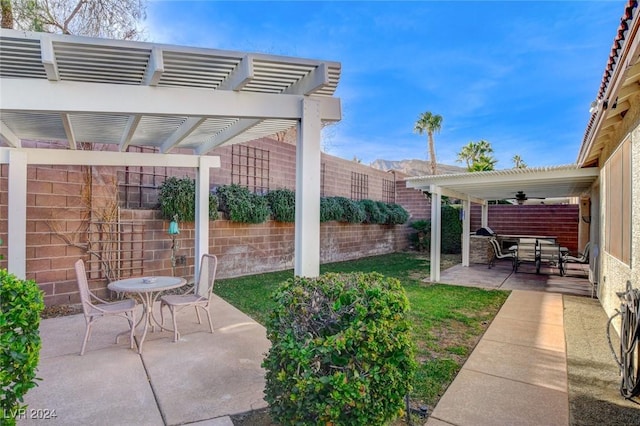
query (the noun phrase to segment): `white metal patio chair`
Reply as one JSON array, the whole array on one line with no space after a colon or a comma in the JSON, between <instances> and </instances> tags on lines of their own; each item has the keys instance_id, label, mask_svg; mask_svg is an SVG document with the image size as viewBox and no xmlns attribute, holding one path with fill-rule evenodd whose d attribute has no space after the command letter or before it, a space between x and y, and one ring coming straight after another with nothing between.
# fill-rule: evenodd
<instances>
[{"instance_id":1,"label":"white metal patio chair","mask_svg":"<svg viewBox=\"0 0 640 426\"><path fill-rule=\"evenodd\" d=\"M495 266L496 259L509 259L512 263L512 268L515 269L515 261L516 259L515 252L503 253L500 248L500 245L496 238L490 238L489 241L490 244L493 249L493 256L489 264L489 268Z\"/></svg>"},{"instance_id":2,"label":"white metal patio chair","mask_svg":"<svg viewBox=\"0 0 640 426\"><path fill-rule=\"evenodd\" d=\"M84 355L86 346L91 334L91 328L93 324L97 319L108 316L118 316L126 318L130 326L130 348L134 349L135 314L134 310L136 306L136 302L131 299L110 303L98 297L89 290L85 266L83 260L79 259L75 264L75 268L82 306L86 324L86 330L81 350L79 355ZM119 333L115 340L116 344L120 335Z\"/></svg>"},{"instance_id":3,"label":"white metal patio chair","mask_svg":"<svg viewBox=\"0 0 640 426\"><path fill-rule=\"evenodd\" d=\"M591 243L587 242L582 253L578 253L575 256L569 253L563 256L563 262L572 263L588 264L589 262L590 249Z\"/></svg>"},{"instance_id":4,"label":"white metal patio chair","mask_svg":"<svg viewBox=\"0 0 640 426\"><path fill-rule=\"evenodd\" d=\"M172 316L174 335L173 341L177 342L179 338L179 333L177 328L176 313L183 308L191 306L195 308L198 323L201 324L200 314L198 308L204 310L207 315L211 333L214 333L210 310L210 304L217 266L217 256L205 253L202 257L197 281L191 291L185 294L179 295L167 295L161 297L160 314L161 312L161 324L164 325L163 307L167 306Z\"/></svg>"}]
</instances>

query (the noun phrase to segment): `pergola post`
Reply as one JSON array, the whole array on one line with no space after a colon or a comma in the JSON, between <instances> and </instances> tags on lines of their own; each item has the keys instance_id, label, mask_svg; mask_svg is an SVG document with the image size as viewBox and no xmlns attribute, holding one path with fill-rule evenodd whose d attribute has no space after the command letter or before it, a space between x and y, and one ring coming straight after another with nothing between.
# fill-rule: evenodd
<instances>
[{"instance_id":1,"label":"pergola post","mask_svg":"<svg viewBox=\"0 0 640 426\"><path fill-rule=\"evenodd\" d=\"M315 277L319 276L320 250L320 194L321 162L320 142L321 136L321 118L319 102L308 98L304 98L301 105L302 111L297 140L296 159L295 228L294 271L296 276L309 277Z\"/></svg>"},{"instance_id":2,"label":"pergola post","mask_svg":"<svg viewBox=\"0 0 640 426\"><path fill-rule=\"evenodd\" d=\"M488 203L483 203L481 206L481 227L488 227Z\"/></svg>"},{"instance_id":3,"label":"pergola post","mask_svg":"<svg viewBox=\"0 0 640 426\"><path fill-rule=\"evenodd\" d=\"M213 163L217 161L217 157L200 156L199 160L196 178L195 211L195 248L194 271L194 280L196 280L199 274L200 260L203 254L209 253L209 180L211 167L216 167Z\"/></svg>"},{"instance_id":4,"label":"pergola post","mask_svg":"<svg viewBox=\"0 0 640 426\"><path fill-rule=\"evenodd\" d=\"M431 184L431 231L430 264L430 282L436 282L440 280L440 268L441 246L441 198L442 200L441 188Z\"/></svg>"},{"instance_id":5,"label":"pergola post","mask_svg":"<svg viewBox=\"0 0 640 426\"><path fill-rule=\"evenodd\" d=\"M8 249L8 271L21 279L26 279L26 237L27 197L27 167L28 161L27 154L18 150L9 150L8 193L8 241L6 242Z\"/></svg>"},{"instance_id":6,"label":"pergola post","mask_svg":"<svg viewBox=\"0 0 640 426\"><path fill-rule=\"evenodd\" d=\"M471 203L468 197L467 199L462 201L462 215L463 213L462 220L462 265L468 267L469 263L470 239L470 209Z\"/></svg>"}]
</instances>

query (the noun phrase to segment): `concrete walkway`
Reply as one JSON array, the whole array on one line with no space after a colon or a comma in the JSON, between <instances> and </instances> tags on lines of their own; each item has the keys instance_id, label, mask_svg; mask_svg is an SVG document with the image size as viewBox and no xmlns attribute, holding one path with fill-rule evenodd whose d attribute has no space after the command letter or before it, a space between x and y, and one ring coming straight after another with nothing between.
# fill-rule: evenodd
<instances>
[{"instance_id":1,"label":"concrete walkway","mask_svg":"<svg viewBox=\"0 0 640 426\"><path fill-rule=\"evenodd\" d=\"M114 344L115 335L129 327L123 318L104 318L93 324L91 337L84 356L78 356L84 334L85 326L83 314L43 320L41 326L42 347L38 375L42 379L37 387L28 392L25 400L30 410L18 421L18 425L45 424L42 419L30 418L33 410L37 413L55 413L56 417L46 421L46 425L169 425L188 424L232 426L230 416L266 407L264 399L264 371L260 365L270 345L264 327L214 295L212 310L215 333L209 333L208 324L197 324L193 308L180 311L178 322L181 338L176 344L172 342L173 333L166 331L147 334L142 355L129 348L127 336L122 337L119 344Z\"/></svg>"},{"instance_id":2,"label":"concrete walkway","mask_svg":"<svg viewBox=\"0 0 640 426\"><path fill-rule=\"evenodd\" d=\"M512 292L453 382L438 403L426 424L430 426L451 425L465 426L526 425L569 425L565 340L563 322L563 296L559 294L516 290Z\"/></svg>"}]
</instances>

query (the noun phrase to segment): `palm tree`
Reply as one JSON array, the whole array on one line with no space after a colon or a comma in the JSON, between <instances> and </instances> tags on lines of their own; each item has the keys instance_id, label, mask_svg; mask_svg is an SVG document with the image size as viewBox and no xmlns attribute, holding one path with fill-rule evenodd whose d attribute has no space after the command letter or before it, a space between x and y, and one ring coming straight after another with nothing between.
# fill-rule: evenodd
<instances>
[{"instance_id":1,"label":"palm tree","mask_svg":"<svg viewBox=\"0 0 640 426\"><path fill-rule=\"evenodd\" d=\"M428 146L431 165L431 171L432 175L435 175L437 171L437 167L435 149L433 137L433 133L438 133L441 129L443 118L441 116L427 111L419 115L414 127L414 132L415 132L421 135L426 132L428 137Z\"/></svg>"},{"instance_id":2,"label":"palm tree","mask_svg":"<svg viewBox=\"0 0 640 426\"><path fill-rule=\"evenodd\" d=\"M493 170L496 161L491 154L494 152L489 142L485 140L481 140L477 142L471 141L463 147L459 153L456 161L460 162L465 161L467 166L467 171L482 171Z\"/></svg>"},{"instance_id":3,"label":"palm tree","mask_svg":"<svg viewBox=\"0 0 640 426\"><path fill-rule=\"evenodd\" d=\"M519 155L518 156L517 154L513 156L512 160L514 164L514 168L520 169L524 168L528 168L526 164Z\"/></svg>"}]
</instances>

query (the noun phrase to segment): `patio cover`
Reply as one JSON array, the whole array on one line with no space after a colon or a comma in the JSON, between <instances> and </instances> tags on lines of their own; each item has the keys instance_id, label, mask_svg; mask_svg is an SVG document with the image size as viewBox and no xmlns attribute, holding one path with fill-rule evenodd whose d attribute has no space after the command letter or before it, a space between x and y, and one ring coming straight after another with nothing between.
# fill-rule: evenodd
<instances>
[{"instance_id":1,"label":"patio cover","mask_svg":"<svg viewBox=\"0 0 640 426\"><path fill-rule=\"evenodd\" d=\"M196 259L208 251L209 222L208 218L209 168L220 166L219 158L206 154L219 146L249 141L297 126L295 254L295 274L316 277L319 273L320 140L322 125L341 120L340 100L334 97L341 71L341 64L337 62L159 44L18 31L1 29L0 37L0 163L9 164L8 269L22 278L26 272L26 170L28 164L191 167L197 169L196 236ZM86 151L77 148L82 141L112 145L113 151ZM125 152L129 146L152 147L157 153L147 154ZM24 148L24 140L40 140L36 148ZM65 141L66 149L58 149L61 141Z\"/></svg>"},{"instance_id":2,"label":"patio cover","mask_svg":"<svg viewBox=\"0 0 640 426\"><path fill-rule=\"evenodd\" d=\"M498 170L492 171L416 177L406 179L408 187L422 190L431 194L431 221L432 225L430 262L431 266L430 281L437 282L440 278L441 220L441 197L446 196L461 200L463 207L463 236L462 247L463 253L462 262L464 266L469 266L470 203L482 204L482 226L488 226L488 200L514 199L516 191L522 191L530 198L545 198L576 197L589 192L592 185L599 175L599 168L581 168L574 165Z\"/></svg>"}]
</instances>

